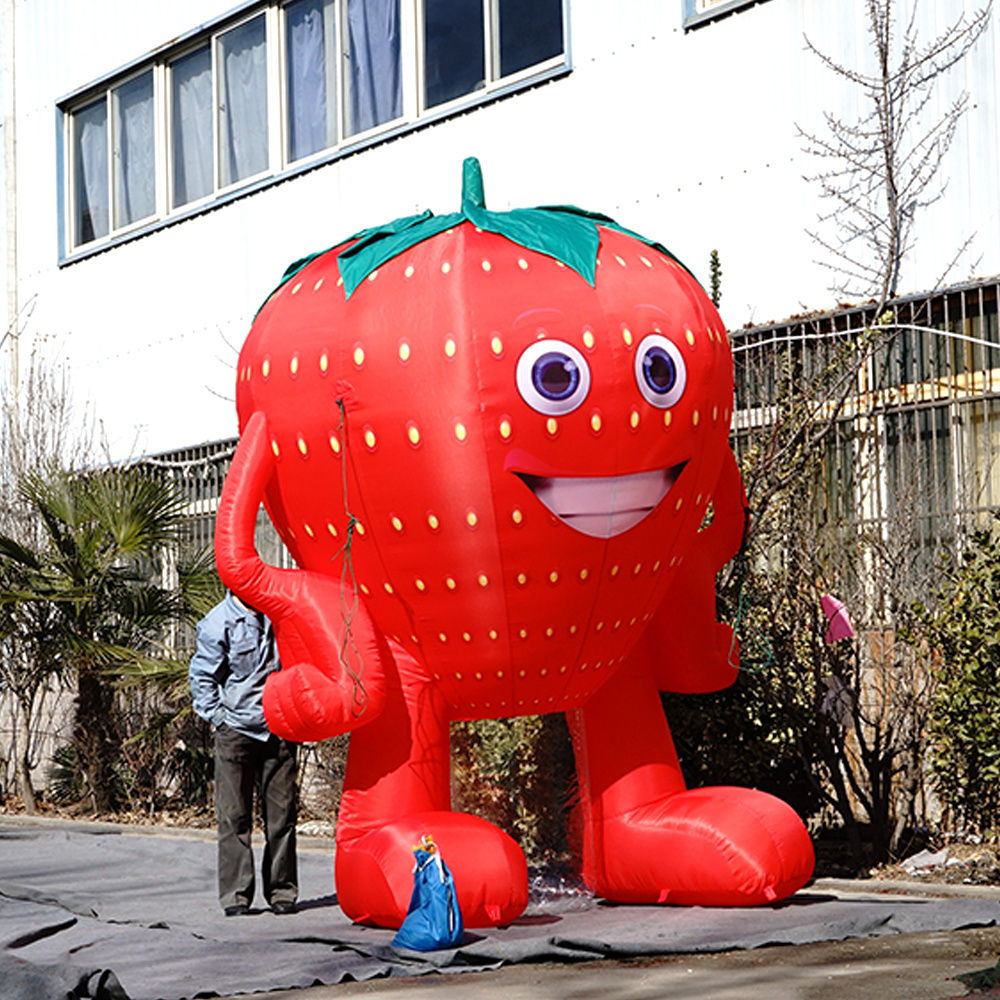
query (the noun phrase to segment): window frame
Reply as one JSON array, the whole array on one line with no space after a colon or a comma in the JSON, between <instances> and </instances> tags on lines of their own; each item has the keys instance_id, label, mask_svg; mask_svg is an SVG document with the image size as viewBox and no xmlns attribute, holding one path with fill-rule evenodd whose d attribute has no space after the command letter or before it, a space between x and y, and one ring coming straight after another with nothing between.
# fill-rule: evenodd
<instances>
[{"instance_id":1,"label":"window frame","mask_svg":"<svg viewBox=\"0 0 1000 1000\"><path fill-rule=\"evenodd\" d=\"M287 9L294 0L248 0L239 6L58 100L59 266L65 266L152 231L176 223L376 144L570 73L569 0L561 0L562 53L507 76L498 78L499 0L484 0L486 63L489 78L483 88L432 107L424 106L423 0L400 0L400 29L401 115L349 136L348 88L344 56L347 46L347 0L333 0L336 37L326 51L337 60L331 76L336 82L336 134L328 146L292 160ZM262 14L265 20L267 163L263 170L225 185L221 183L219 110L221 79L219 60L220 38ZM115 112L112 94L118 88L152 70L153 85L154 136L154 214L116 228L113 133ZM173 67L181 59L208 45L210 54L212 96L212 184L209 193L176 204ZM108 171L108 234L80 242L76 214L79 206L76 137L77 114L103 98L107 115Z\"/></svg>"},{"instance_id":2,"label":"window frame","mask_svg":"<svg viewBox=\"0 0 1000 1000\"><path fill-rule=\"evenodd\" d=\"M766 2L766 0L682 0L683 25L685 32L750 7Z\"/></svg>"}]
</instances>

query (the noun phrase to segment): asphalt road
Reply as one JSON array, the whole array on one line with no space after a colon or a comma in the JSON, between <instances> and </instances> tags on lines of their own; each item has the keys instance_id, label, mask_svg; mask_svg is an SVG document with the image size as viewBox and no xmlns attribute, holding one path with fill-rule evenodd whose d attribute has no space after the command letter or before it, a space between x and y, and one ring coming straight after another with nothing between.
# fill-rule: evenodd
<instances>
[{"instance_id":1,"label":"asphalt road","mask_svg":"<svg viewBox=\"0 0 1000 1000\"><path fill-rule=\"evenodd\" d=\"M993 968L1000 957L1000 928L994 928L898 935L704 955L671 956L658 960L611 961L511 966L492 972L386 979L267 993L268 1000L348 1000L359 996L379 1000L420 1000L431 997L446 1000L592 1000L745 1000L759 997L768 1000L939 1000L970 995L970 988L955 976ZM974 995L1000 999L1000 988ZM229 998L233 1000L260 1000L258 994Z\"/></svg>"}]
</instances>

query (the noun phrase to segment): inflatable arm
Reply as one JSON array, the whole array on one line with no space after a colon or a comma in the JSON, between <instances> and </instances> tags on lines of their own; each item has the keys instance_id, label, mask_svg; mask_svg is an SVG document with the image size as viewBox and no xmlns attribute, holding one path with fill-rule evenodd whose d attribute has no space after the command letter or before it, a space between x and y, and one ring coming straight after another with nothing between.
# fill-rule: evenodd
<instances>
[{"instance_id":1,"label":"inflatable arm","mask_svg":"<svg viewBox=\"0 0 1000 1000\"><path fill-rule=\"evenodd\" d=\"M340 579L302 570L284 570L265 564L255 549L254 536L257 514L275 467L265 414L256 411L247 422L224 485L216 521L215 548L217 568L223 583L242 601L267 615L273 623L282 669L268 678L264 695L265 714L270 729L279 736L300 742L318 741L356 728L377 716L385 702L385 667L391 653L360 602L346 621L342 609L342 587Z\"/></svg>"},{"instance_id":2,"label":"inflatable arm","mask_svg":"<svg viewBox=\"0 0 1000 1000\"><path fill-rule=\"evenodd\" d=\"M711 524L699 532L683 565L643 637L660 690L682 693L708 692L723 689L734 682L738 673L739 653L731 626L716 621L715 578L717 573L739 550L746 529L747 501L738 467L732 452L727 449L712 500L714 515Z\"/></svg>"}]
</instances>

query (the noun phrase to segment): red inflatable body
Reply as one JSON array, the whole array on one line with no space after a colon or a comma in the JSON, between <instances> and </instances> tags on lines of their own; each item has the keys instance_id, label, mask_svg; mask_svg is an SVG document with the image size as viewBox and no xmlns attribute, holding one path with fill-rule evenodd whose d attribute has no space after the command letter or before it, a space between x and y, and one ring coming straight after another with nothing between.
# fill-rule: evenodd
<instances>
[{"instance_id":1,"label":"red inflatable body","mask_svg":"<svg viewBox=\"0 0 1000 1000\"><path fill-rule=\"evenodd\" d=\"M561 711L569 716L584 801L584 877L600 896L619 901L722 905L761 905L797 891L813 872L812 842L789 806L756 790L721 787L686 791L657 691L711 691L735 679L732 633L715 619L714 578L740 544L746 511L739 474L727 443L733 388L731 358L723 323L699 285L668 252L598 216L564 208L486 212L476 162L468 160L462 213L399 220L297 264L259 312L239 359L237 400L242 436L219 507L215 552L223 582L273 620L284 667L268 681L264 706L273 732L308 742L352 730L344 793L337 826L336 881L340 906L353 919L397 928L411 893L412 845L431 833L453 872L465 923L473 927L507 923L527 905L526 864L509 836L477 817L449 811L449 722ZM254 549L253 528L261 501L301 570L265 566Z\"/></svg>"}]
</instances>

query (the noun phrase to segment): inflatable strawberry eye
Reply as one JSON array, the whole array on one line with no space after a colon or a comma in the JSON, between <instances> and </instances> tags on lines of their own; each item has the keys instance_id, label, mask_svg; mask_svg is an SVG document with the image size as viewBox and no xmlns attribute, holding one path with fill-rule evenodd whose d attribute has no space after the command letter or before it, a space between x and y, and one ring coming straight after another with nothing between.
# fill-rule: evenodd
<instances>
[{"instance_id":1,"label":"inflatable strawberry eye","mask_svg":"<svg viewBox=\"0 0 1000 1000\"><path fill-rule=\"evenodd\" d=\"M650 334L641 341L635 357L635 375L639 390L648 403L660 409L667 409L675 405L683 395L686 384L686 367L680 351L672 341L660 334Z\"/></svg>"},{"instance_id":2,"label":"inflatable strawberry eye","mask_svg":"<svg viewBox=\"0 0 1000 1000\"><path fill-rule=\"evenodd\" d=\"M517 363L516 380L518 391L526 403L538 412L550 416L566 415L576 409L586 399L590 386L590 372L586 360L576 348L564 342L553 340L541 340L534 343L524 350Z\"/></svg>"}]
</instances>

